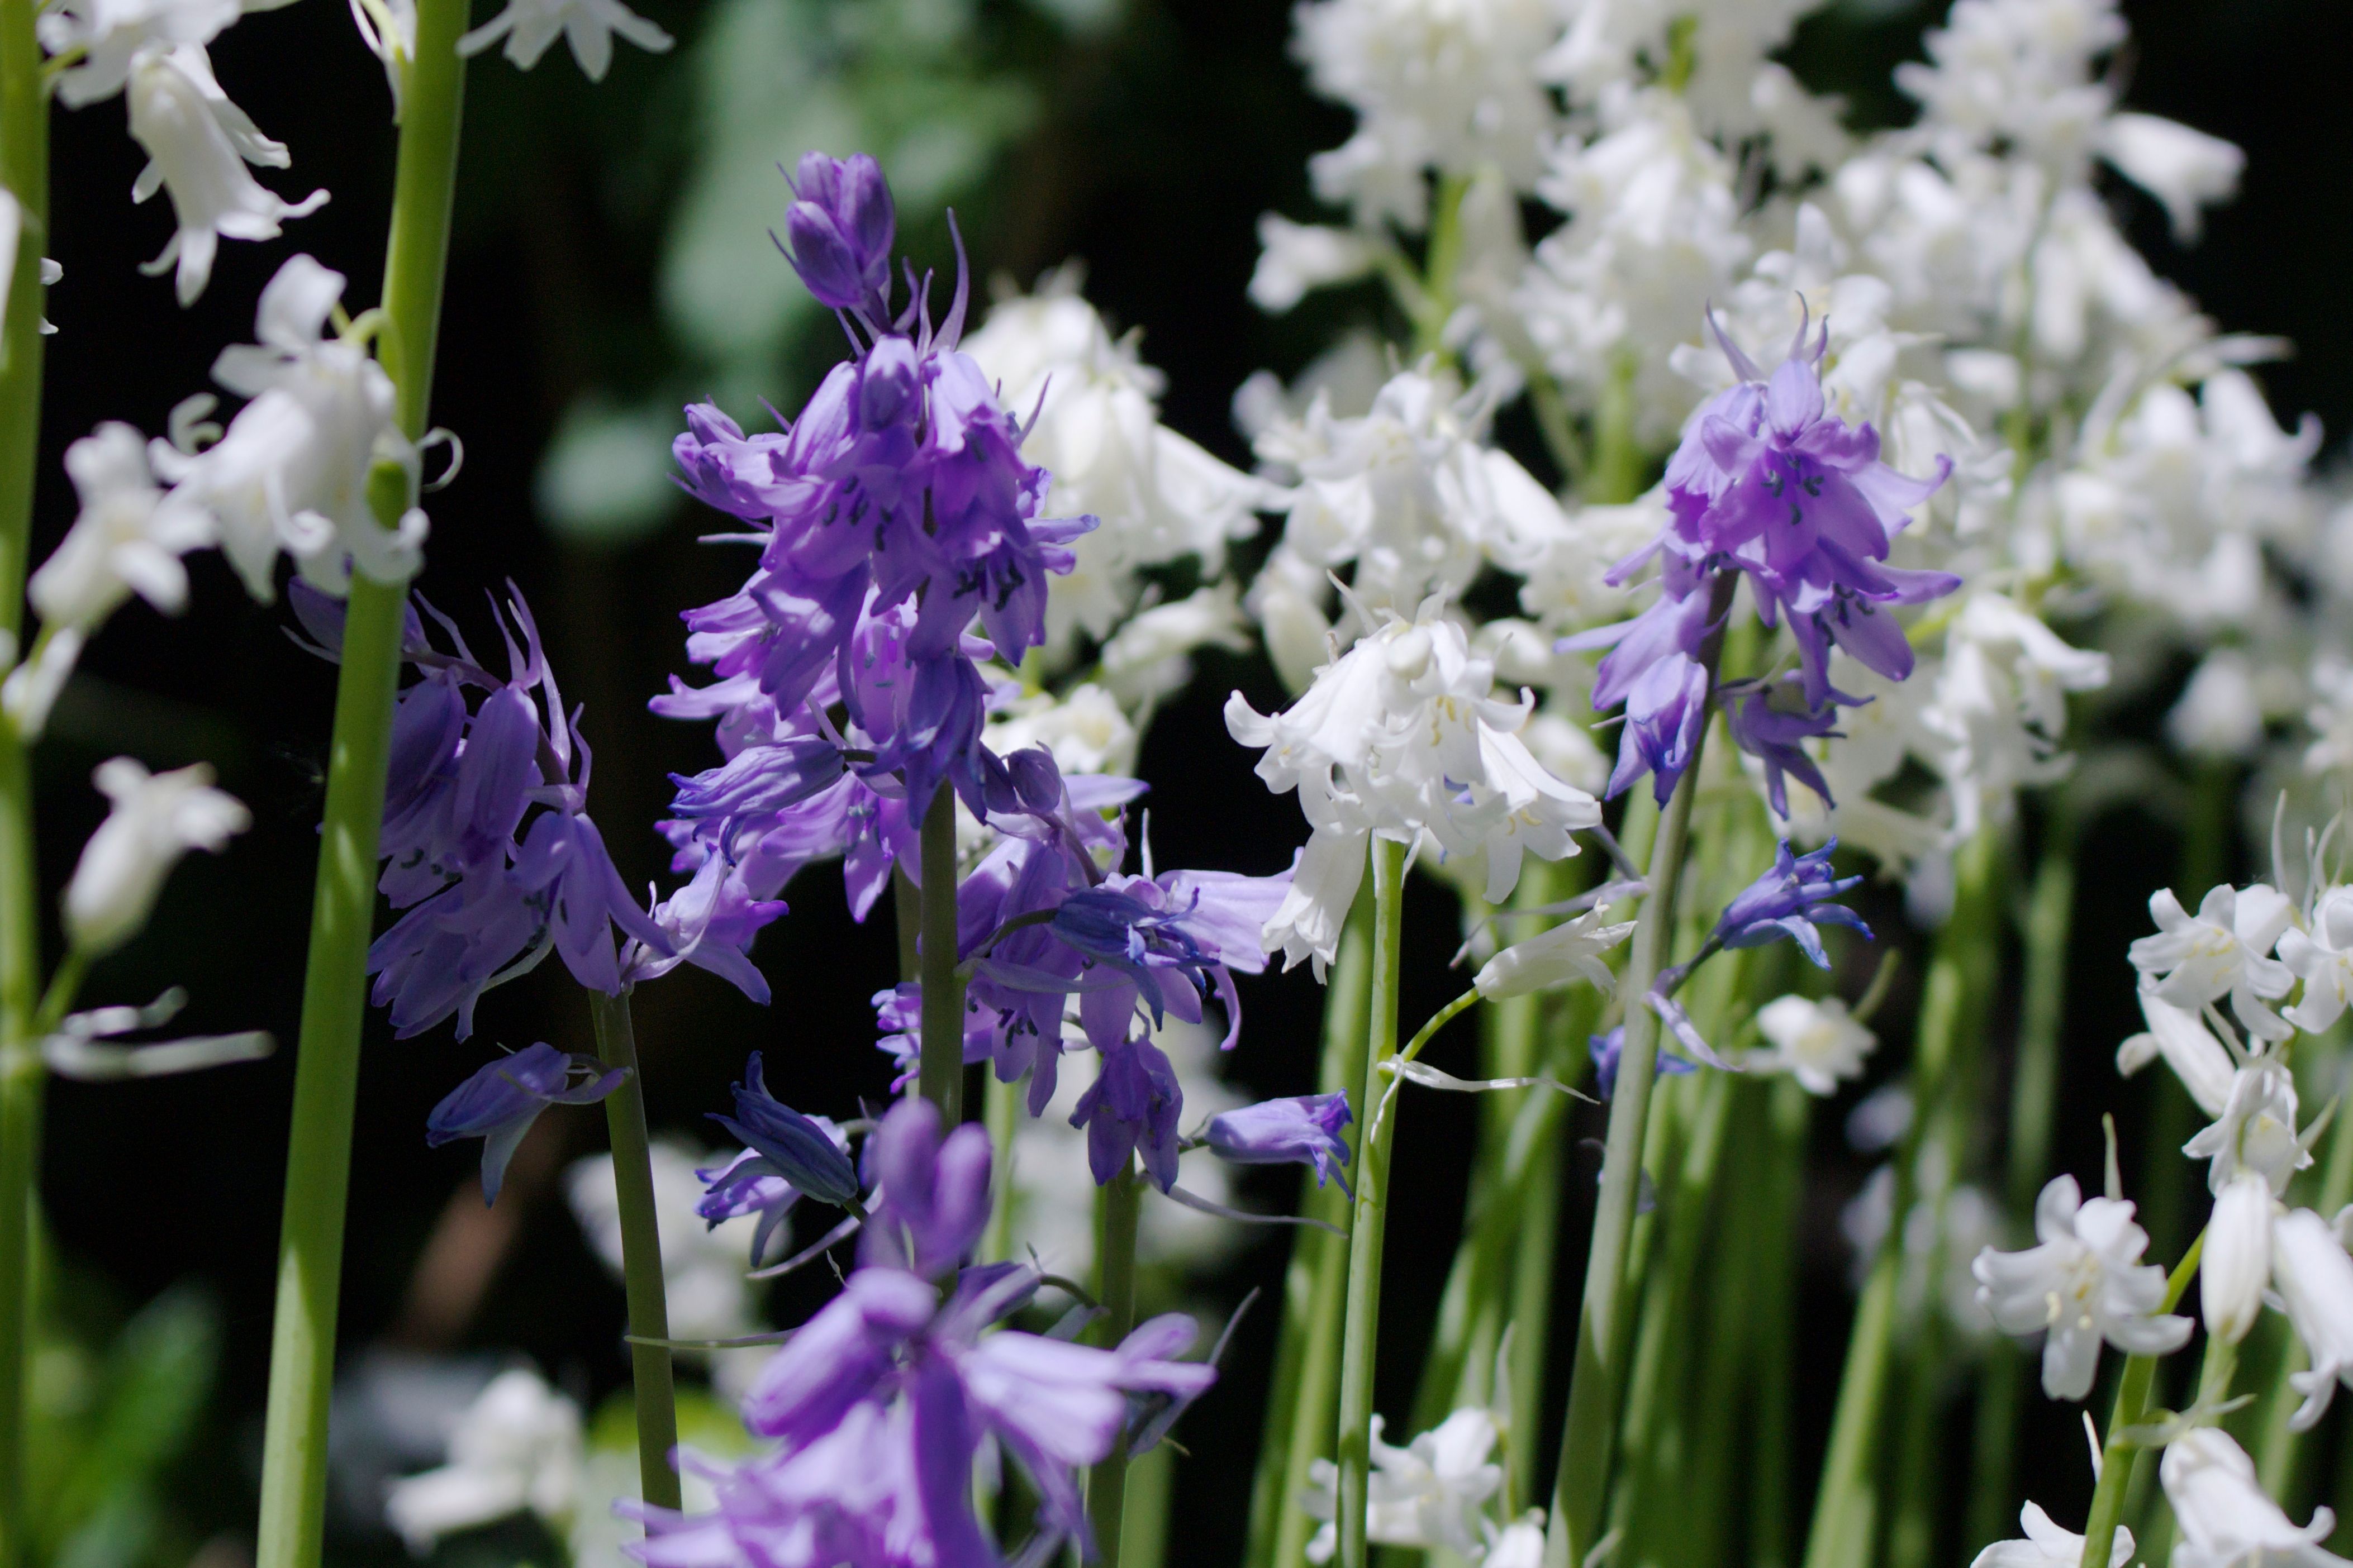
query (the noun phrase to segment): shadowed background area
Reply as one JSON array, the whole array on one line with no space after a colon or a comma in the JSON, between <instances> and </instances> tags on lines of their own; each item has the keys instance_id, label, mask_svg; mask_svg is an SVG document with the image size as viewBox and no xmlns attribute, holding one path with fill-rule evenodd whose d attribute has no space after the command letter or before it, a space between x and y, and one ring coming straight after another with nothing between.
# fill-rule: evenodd
<instances>
[{"instance_id":1,"label":"shadowed background area","mask_svg":"<svg viewBox=\"0 0 2353 1568\"><path fill-rule=\"evenodd\" d=\"M1179 0L670 0L640 6L680 39L664 58L622 50L607 82L591 89L559 49L528 76L489 56L473 66L434 419L465 439L464 472L437 499L422 590L480 641L492 633L483 593L511 580L531 602L597 760L592 809L632 885L665 878L666 774L708 764L708 732L651 718L644 701L686 665L677 616L741 581L741 547L697 543L705 526L665 476L681 404L711 395L747 424L803 399L842 346L769 243L786 198L776 167L807 148L877 153L894 180L907 248L948 272L951 204L979 283L1082 261L1087 297L1167 375L1163 419L1232 463L1250 462L1228 402L1252 370L1296 371L1339 323L1385 308L1370 290L1332 292L1272 320L1245 300L1261 211L1309 215L1304 159L1345 137L1347 115L1307 95L1281 8ZM172 1440L119 1472L153 1517L75 1568L237 1562L249 1543L291 1061L139 1085L53 1089L42 1184L61 1337L99 1347L146 1303L145 1416ZM184 621L127 608L86 658L37 756L47 908L100 811L89 770L124 751L159 768L207 758L257 817L226 857L195 856L174 878L148 933L93 972L90 1002L132 1002L184 984L193 1028L294 1034L332 679L204 555ZM51 365L33 556L48 552L74 513L62 448L106 417L159 431L223 344L249 340L253 298L287 253L301 248L350 277L353 307L375 297L393 150L384 76L333 0L312 0L242 24L215 55L223 86L296 160L276 188L334 194L278 243L226 247L208 293L189 311L129 264L162 247L167 216L125 199L142 162L113 102L57 115ZM563 1166L604 1143L597 1112L557 1109L525 1144L497 1210L480 1207L473 1144L427 1150L425 1113L497 1043L591 1049L581 993L553 964L485 998L477 1039L396 1041L373 1015L361 1088L342 1323L347 1355L522 1352L592 1407L626 1378L620 1292L582 1240L561 1194ZM2192 251L2175 248L2154 203L2115 186L2133 239L2227 328L2291 337L2298 356L2260 371L2275 409L2321 416L2333 458L2353 413L2353 318L2342 306L2353 111L2336 78L2353 49L2353 15L2319 0L2127 5L2126 102L2234 141L2249 154L2242 192ZM776 992L767 1010L693 969L641 992L637 1012L652 1121L700 1142L753 1048L793 1104L840 1113L888 1086L867 997L896 976L888 921L854 924L832 868L805 874L753 952ZM1231 689L1266 710L1283 697L1263 659L1212 653L1148 734L1142 763L1159 863L1267 873L1304 837L1292 802L1269 799L1219 715ZM2148 1085L2118 1083L2112 1051L2137 1024L2123 950L2179 856L2173 822L2146 801L2105 816L2090 833L2070 1001L2061 1168L2095 1172L2098 1108L2137 1116ZM1380 1404L1403 1411L1461 1215L1469 1102L1418 1107L1401 1133ZM1239 1555L1273 1313L1243 1328L1224 1390L1187 1416L1169 1562L1223 1564ZM1836 1135L1868 1079L1824 1116L1805 1210L1804 1470L1819 1449L1852 1300L1836 1216L1867 1170ZM1888 76L1939 8L1862 0L1810 19L1788 56L1810 86L1844 92L1858 127L1905 119ZM1304 972L1241 982L1250 1028L1227 1076L1254 1095L1311 1089L1322 996ZM1457 991L1451 902L1429 882L1409 906L1408 1026ZM2087 1486L2073 1407L2038 1405L2022 1470L2058 1477L2042 1500L2079 1517ZM1284 1241L1246 1244L1198 1298L1219 1310L1281 1279ZM400 1561L404 1552L361 1495L342 1500L331 1562ZM1570 1162L1562 1259L1581 1261L1591 1159ZM101 1405L133 1361L45 1363ZM781 1283L769 1310L790 1325L831 1288L816 1277ZM1867 905L1873 927L1917 951L1889 892ZM2179 672L2125 722L2152 731ZM1265 1207L1288 1199L1289 1177L1242 1189Z\"/></svg>"}]
</instances>

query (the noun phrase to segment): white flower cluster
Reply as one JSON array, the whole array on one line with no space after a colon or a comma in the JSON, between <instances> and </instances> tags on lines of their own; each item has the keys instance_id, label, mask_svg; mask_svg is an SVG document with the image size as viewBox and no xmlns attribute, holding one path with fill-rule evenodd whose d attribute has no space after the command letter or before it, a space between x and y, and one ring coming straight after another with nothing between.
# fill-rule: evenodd
<instances>
[{"instance_id":1,"label":"white flower cluster","mask_svg":"<svg viewBox=\"0 0 2353 1568\"><path fill-rule=\"evenodd\" d=\"M378 520L370 493L381 470L406 496L416 493L421 454L396 424L393 383L358 339L324 333L346 281L306 255L283 264L259 298L256 343L228 347L215 363L216 381L248 400L224 429L202 421L215 405L209 395L185 400L172 416L172 441L144 440L132 426L111 420L69 447L65 464L80 502L73 526L28 582L28 595L44 627L19 664L15 646L0 647L0 708L26 741L37 737L87 640L134 594L167 615L184 608L188 586L185 555L217 545L259 602L271 601L281 552L311 584L333 595L345 594L353 570L384 584L404 584L420 568L427 514L410 505L389 529Z\"/></svg>"},{"instance_id":2,"label":"white flower cluster","mask_svg":"<svg viewBox=\"0 0 2353 1568\"><path fill-rule=\"evenodd\" d=\"M2353 510L2324 519L2308 477L2317 427L2282 427L2245 368L2282 345L2220 333L2124 239L2108 182L2118 176L2156 200L2184 243L2235 186L2242 159L2226 142L2121 105L2109 63L2126 37L2114 0L1960 0L1896 83L1920 108L1913 126L1857 138L1772 56L1811 5L1636 0L1322 0L1301 9L1296 45L1315 86L1356 112L1356 134L1314 165L1316 194L1347 216L1330 226L1267 215L1252 298L1282 311L1315 289L1381 279L1437 359L1398 371L1344 342L1286 395L1261 376L1236 398L1268 478L1292 488L1282 540L1246 599L1286 680L1300 689L1329 629L1347 642L1373 626L1328 616L1327 574L1345 573L1366 605L1396 611L1493 574L1518 580L1522 621L1489 621L1480 645L1531 650L1510 667L1559 723L1584 729L1585 671L1539 651L1554 639L1623 617L1628 599L1603 574L1660 528L1665 492L1630 493L1730 373L1703 323L1711 301L1734 342L1784 341L1805 313L1829 321L1823 384L1831 414L1876 428L1883 459L1912 474L1949 458L1954 472L1898 542L1899 563L1957 572L1963 593L1915 617L1915 674L1889 683L1839 659L1838 687L1873 700L1843 715L1844 739L1809 742L1837 806L1799 791L1793 830L1812 842L1833 835L1912 879L1915 912L1940 913L1955 847L2068 771L2066 696L2108 686L2118 651L2136 673L2162 668L2152 637L2204 656L2168 734L2186 752L2250 757L2274 743L2274 773L2353 765ZM1493 415L1523 395L1573 485L1558 500L1493 446ZM2052 628L2063 612L2110 644L2093 649Z\"/></svg>"},{"instance_id":3,"label":"white flower cluster","mask_svg":"<svg viewBox=\"0 0 2353 1568\"><path fill-rule=\"evenodd\" d=\"M2290 1057L2300 1030L2327 1030L2343 1016L2353 963L2353 889L2323 876L2327 839L2307 843L2308 881L2301 894L2263 883L2210 889L2192 915L2168 889L2149 902L2158 931L2131 946L2147 1029L2123 1043L2116 1062L2126 1075L2162 1058L2211 1123L2183 1145L2184 1155L2206 1162L2213 1203L2197 1268L2202 1321L2211 1337L2232 1345L2246 1338L2266 1304L2282 1312L2306 1352L2306 1368L2288 1379L2303 1401L2287 1426L2303 1433L2321 1420L2340 1384L2353 1386L2353 1207L2331 1218L2285 1201L2294 1176L2315 1163L2309 1150L2325 1117L2304 1128ZM2017 1253L1986 1247L1974 1265L1983 1300L2004 1331L2044 1334L2043 1388L2052 1398L2081 1399L2089 1392L2103 1342L2132 1353L2166 1354L2188 1341L2191 1321L2170 1314L2165 1269L2140 1260L2148 1240L2118 1193L2083 1201L2072 1177L2061 1176L2046 1188L2036 1211L2037 1247ZM2175 1568L2257 1561L2340 1563L2321 1547L2335 1521L2325 1508L2299 1530L2261 1489L2253 1462L2229 1436L2195 1421L2167 1442L2159 1476L2182 1532ZM1981 1568L2032 1562L2029 1551L2063 1546L2047 1519L2028 1519L2029 1541L1997 1543L1978 1559Z\"/></svg>"},{"instance_id":4,"label":"white flower cluster","mask_svg":"<svg viewBox=\"0 0 2353 1568\"><path fill-rule=\"evenodd\" d=\"M1547 772L1521 738L1533 705L1526 694L1516 706L1493 697L1493 662L1472 653L1461 626L1444 617L1442 602L1433 595L1409 622L1389 613L1379 626L1323 668L1300 701L1271 718L1259 714L1236 692L1226 706L1227 722L1237 742L1265 752L1255 771L1276 794L1295 791L1313 832L1282 903L1262 935L1268 952L1282 951L1287 967L1312 956L1319 976L1335 955L1340 930L1361 883L1370 841L1377 837L1454 860L1481 857L1484 898L1499 903L1516 885L1525 853L1556 860L1577 851L1570 832L1599 823L1595 798Z\"/></svg>"}]
</instances>

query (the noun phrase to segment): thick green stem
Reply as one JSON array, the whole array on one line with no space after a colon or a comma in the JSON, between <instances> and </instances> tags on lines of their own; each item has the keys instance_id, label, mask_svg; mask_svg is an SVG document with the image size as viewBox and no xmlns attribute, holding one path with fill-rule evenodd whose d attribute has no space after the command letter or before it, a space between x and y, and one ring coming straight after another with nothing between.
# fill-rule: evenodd
<instances>
[{"instance_id":1,"label":"thick green stem","mask_svg":"<svg viewBox=\"0 0 2353 1568\"><path fill-rule=\"evenodd\" d=\"M1097 1190L1096 1295L1105 1312L1097 1325L1098 1343L1106 1348L1118 1345L1134 1328L1136 1241L1142 1194L1142 1180L1130 1169ZM1107 1456L1091 1469L1086 1497L1102 1568L1122 1568L1122 1537L1126 1499L1129 1457L1124 1434Z\"/></svg>"},{"instance_id":2,"label":"thick green stem","mask_svg":"<svg viewBox=\"0 0 2353 1568\"><path fill-rule=\"evenodd\" d=\"M1916 1197L1921 1150L1952 1089L1957 1056L1977 1047L1982 1007L1994 974L1998 928L1993 896L2000 858L1999 836L1987 828L1963 848L1957 867L1956 905L1939 938L1924 993L1913 1078L1916 1115L1898 1153L1889 1232L1873 1261L1854 1320L1805 1559L1806 1568L1862 1568L1871 1562L1882 1510L1877 1463L1883 1447L1883 1421L1894 1363L1897 1290L1903 1266L1902 1233Z\"/></svg>"},{"instance_id":3,"label":"thick green stem","mask_svg":"<svg viewBox=\"0 0 2353 1568\"><path fill-rule=\"evenodd\" d=\"M2122 1520L2139 1447L2124 1434L2142 1421L2147 1412L2150 1389L2159 1357L2135 1355L2127 1359L2105 1436L2101 1468L2086 1527L2082 1568L2108 1568L2117 1527ZM2202 1231L2169 1277L2167 1296L2159 1310L2169 1311L2177 1305L2198 1265L2205 1237Z\"/></svg>"},{"instance_id":4,"label":"thick green stem","mask_svg":"<svg viewBox=\"0 0 2353 1568\"><path fill-rule=\"evenodd\" d=\"M628 990L611 997L594 991L588 993L600 1058L607 1068L628 1074L605 1101L621 1231L640 1477L645 1500L671 1510L681 1507L680 1479L670 1460L678 1440L672 1352L666 1345L647 1342L669 1338L665 1289L643 1089L637 1056Z\"/></svg>"},{"instance_id":5,"label":"thick green stem","mask_svg":"<svg viewBox=\"0 0 2353 1568\"><path fill-rule=\"evenodd\" d=\"M405 603L402 588L354 578L347 608L305 980L283 1209L257 1550L257 1568L317 1568L322 1550L326 1471L326 1420L332 1373L353 1115L388 742ZM418 0L415 58L407 68L386 262L380 355L396 385L399 426L414 440L427 426L462 105L463 67L455 47L469 18L466 0Z\"/></svg>"},{"instance_id":6,"label":"thick green stem","mask_svg":"<svg viewBox=\"0 0 2353 1568\"><path fill-rule=\"evenodd\" d=\"M944 1125L952 1127L962 1121L965 1066L963 1056L964 982L957 973L955 796L944 784L936 789L923 821L921 832L921 910L922 1047L919 1069L919 1092L939 1109Z\"/></svg>"},{"instance_id":7,"label":"thick green stem","mask_svg":"<svg viewBox=\"0 0 2353 1568\"><path fill-rule=\"evenodd\" d=\"M1366 1065L1361 1104L1366 1123L1356 1162L1354 1217L1351 1231L1339 1375L1339 1411L1335 1449L1338 1475L1336 1523L1340 1568L1364 1568L1366 1559L1371 1424L1388 1191L1388 1168L1398 1117L1389 1099L1398 1080L1383 1070L1398 1054L1398 1015L1405 845L1376 838L1371 852L1375 910Z\"/></svg>"},{"instance_id":8,"label":"thick green stem","mask_svg":"<svg viewBox=\"0 0 2353 1568\"><path fill-rule=\"evenodd\" d=\"M1285 1281L1283 1315L1253 1494L1246 1563L1251 1568L1295 1568L1316 1525L1302 1506L1314 1461L1328 1458L1336 1427L1340 1328L1345 1304L1352 1203L1336 1184L1318 1184L1312 1172L1303 1173L1300 1212L1337 1227L1343 1234L1298 1226ZM1317 1089L1322 1093L1354 1093L1361 1089L1371 990L1372 901L1360 892L1343 933L1330 977ZM1352 1131L1361 1140L1362 1117Z\"/></svg>"},{"instance_id":9,"label":"thick green stem","mask_svg":"<svg viewBox=\"0 0 2353 1568\"><path fill-rule=\"evenodd\" d=\"M12 723L0 718L0 1568L18 1568L29 1556L24 1485L26 1442L25 1396L34 1325L34 1236L45 1076L33 1023L40 992L36 846L27 756ZM47 247L48 108L34 22L41 8L36 0L0 0L0 184L17 200L22 226L0 338L0 627L13 639L20 635L40 422L43 361L39 260Z\"/></svg>"},{"instance_id":10,"label":"thick green stem","mask_svg":"<svg viewBox=\"0 0 2353 1568\"><path fill-rule=\"evenodd\" d=\"M1581 1568L1600 1537L1616 1436L1628 1336L1623 1330L1623 1287L1634 1223L1656 1059L1658 1018L1642 1000L1668 959L1705 731L1662 816L1647 869L1650 893L1643 902L1620 991L1627 1005L1616 1091L1610 1105L1599 1194L1593 1223L1569 1396L1546 1535L1546 1568Z\"/></svg>"}]
</instances>

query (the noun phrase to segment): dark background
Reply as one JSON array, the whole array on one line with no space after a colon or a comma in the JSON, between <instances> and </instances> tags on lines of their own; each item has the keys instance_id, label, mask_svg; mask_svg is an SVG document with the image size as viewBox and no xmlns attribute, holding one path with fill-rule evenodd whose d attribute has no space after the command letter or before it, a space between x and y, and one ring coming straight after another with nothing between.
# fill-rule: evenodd
<instances>
[{"instance_id":1,"label":"dark background","mask_svg":"<svg viewBox=\"0 0 2353 1568\"><path fill-rule=\"evenodd\" d=\"M483 591L511 576L532 601L599 759L593 810L634 885L665 874L650 823L666 797L665 772L707 765L706 731L653 721L641 703L684 665L676 616L740 580L741 555L692 542L700 521L681 505L653 538L607 549L558 538L534 514L533 475L556 416L588 384L636 390L699 373L663 332L651 301L664 221L691 140L684 59L702 19L694 5L648 3L682 52L656 59L622 46L607 83L586 85L560 45L527 77L493 54L473 66L433 417L466 437L465 473L438 499L422 589L477 636L488 633ZM1348 115L1306 96L1281 6L1143 0L1113 26L1080 35L1009 5L983 7L976 46L1035 83L1037 116L959 205L976 271L1029 278L1069 255L1087 259L1089 297L1168 374L1165 419L1232 461L1248 461L1226 413L1232 388L1260 366L1294 372L1340 322L1379 309L1368 295L1340 295L1269 321L1244 300L1261 211L1308 215L1303 160L1347 134ZM88 1002L137 1001L182 983L195 1029L267 1027L291 1047L332 680L206 555L185 618L127 607L91 650L37 762L46 908L100 812L89 769L118 751L162 767L208 757L257 817L226 857L195 856L174 879L149 933L92 973ZM165 205L127 201L141 160L114 102L56 115L53 319L34 559L47 554L73 516L62 447L105 417L158 431L224 344L249 340L254 296L287 254L304 248L350 276L353 309L375 297L394 145L383 75L334 0L313 1L243 21L215 50L222 84L296 159L267 183L291 195L323 184L334 199L272 245L226 244L207 295L189 311L134 268L167 235ZM2315 410L2334 439L2353 412L2353 318L2343 306L2353 107L2340 89L2353 13L2322 0L2127 5L2126 102L2233 140L2250 155L2242 193L2192 252L2173 247L2154 203L2116 191L2132 237L2227 328L2288 335L2300 355L2260 373L2283 416ZM56 1245L93 1321L194 1279L222 1306L226 1352L206 1444L186 1475L188 1505L210 1529L249 1530L292 1058L138 1087L54 1086L42 1191ZM478 1310L438 1318L410 1293L419 1248L473 1168L472 1145L427 1151L424 1114L498 1042L587 1048L586 1007L558 964L485 999L477 1039L395 1042L372 1013L356 1127L342 1330L349 1351L389 1339L428 1349L518 1346L594 1396L621 1381L619 1294L581 1245L552 1177L564 1158L602 1146L594 1112L554 1111L499 1213L519 1227ZM767 1011L692 969L640 992L637 1012L654 1121L696 1132L755 1047L795 1104L839 1111L887 1082L865 999L892 977L889 929L851 925L830 868L794 884L792 910L754 949L777 994ZM1303 836L1294 807L1267 797L1217 715L1235 686L1262 709L1282 698L1262 660L1214 657L1153 730L1144 755L1159 864L1271 871ZM2147 1089L2117 1082L2111 1053L2135 1022L2123 950L2179 855L2172 826L2130 810L2104 818L2088 841L2061 1122L2064 1166L2095 1173L2098 1110L2138 1117ZM1403 1414L1459 1216L1470 1107L1442 1102L1406 1121L1380 1402ZM1229 1382L1188 1418L1196 1463L1182 1469L1172 1562L1229 1563L1239 1552L1272 1311L1246 1328ZM1849 1310L1834 1214L1865 1173L1835 1135L1852 1092L1827 1111L1807 1205L1801 1478L1808 1498ZM1907 108L1887 83L1936 7L1867 5L1810 19L1789 55L1810 83L1847 92L1857 125L1899 123ZM1321 995L1304 973L1243 982L1249 1027L1230 1076L1262 1094L1309 1089ZM2079 1518L2085 1490L2073 1409L2035 1403L2024 1470L2055 1514ZM1408 1024L1448 996L1453 910L1426 880L1409 909ZM791 408L833 351L814 337L776 364L772 395ZM1253 1246L1216 1293L1277 1282L1285 1247ZM1579 1263L1590 1165L1578 1165L1561 1258ZM903 233L938 266L949 261L937 222L910 212ZM779 1292L779 1321L796 1322L822 1292L814 1279ZM1905 1060L1900 995L1873 1082ZM744 224L781 218L783 184ZM1902 931L1894 900L1880 898L1873 924ZM387 1538L338 1551L397 1552Z\"/></svg>"}]
</instances>

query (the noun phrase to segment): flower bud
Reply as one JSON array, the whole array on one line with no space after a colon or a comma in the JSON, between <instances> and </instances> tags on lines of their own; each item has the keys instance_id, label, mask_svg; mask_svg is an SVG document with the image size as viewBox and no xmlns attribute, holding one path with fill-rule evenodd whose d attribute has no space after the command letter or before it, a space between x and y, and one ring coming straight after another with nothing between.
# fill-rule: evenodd
<instances>
[{"instance_id":1,"label":"flower bud","mask_svg":"<svg viewBox=\"0 0 2353 1568\"><path fill-rule=\"evenodd\" d=\"M95 785L113 802L110 814L86 845L64 896L65 924L75 947L91 957L111 951L134 935L147 921L169 870L190 847L219 853L229 837L250 826L250 814L239 801L213 786L214 771L203 763L153 776L135 760L120 756L100 764L93 775Z\"/></svg>"},{"instance_id":2,"label":"flower bud","mask_svg":"<svg viewBox=\"0 0 2353 1568\"><path fill-rule=\"evenodd\" d=\"M1473 983L1481 996L1491 1001L1531 993L1584 979L1606 994L1614 987L1614 978L1599 955L1631 934L1634 923L1598 924L1601 911L1597 910L1501 951L1480 970Z\"/></svg>"},{"instance_id":3,"label":"flower bud","mask_svg":"<svg viewBox=\"0 0 2353 1568\"><path fill-rule=\"evenodd\" d=\"M2233 1344L2243 1338L2259 1316L2271 1269L2273 1195L2263 1176L2250 1173L2232 1179L2216 1200L2208 1226L2200 1272L2202 1313L2209 1333Z\"/></svg>"}]
</instances>

